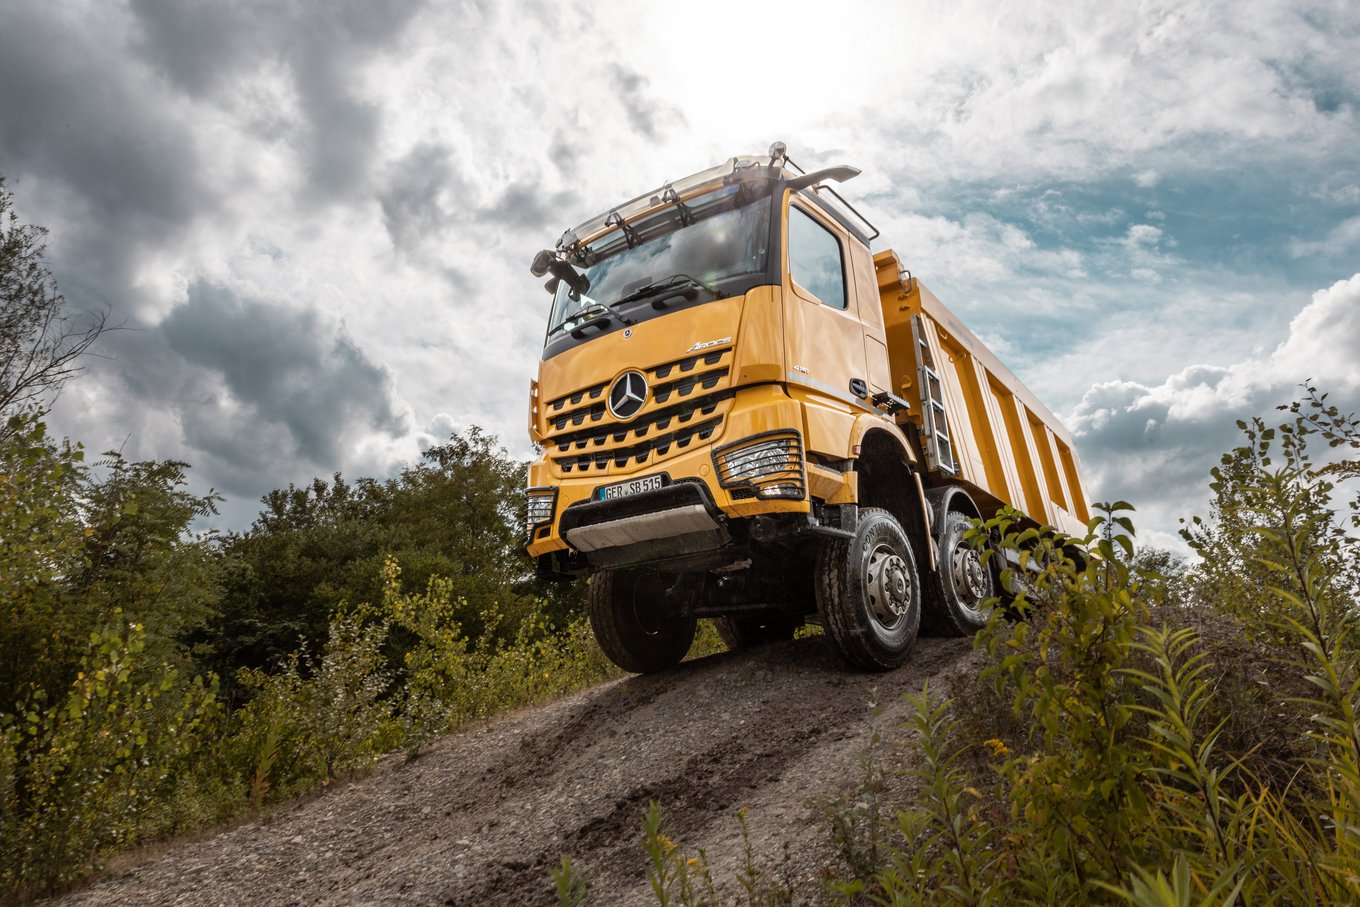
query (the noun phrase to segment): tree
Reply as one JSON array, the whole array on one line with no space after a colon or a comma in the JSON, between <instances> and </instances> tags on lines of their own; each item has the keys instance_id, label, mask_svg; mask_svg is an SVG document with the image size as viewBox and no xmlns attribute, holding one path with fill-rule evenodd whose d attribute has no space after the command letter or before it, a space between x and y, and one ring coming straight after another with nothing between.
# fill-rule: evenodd
<instances>
[{"instance_id":1,"label":"tree","mask_svg":"<svg viewBox=\"0 0 1360 907\"><path fill-rule=\"evenodd\" d=\"M12 417L8 436L0 437L0 714L36 690L55 696L70 683L93 631L124 619L141 624L149 663L183 663L186 659L181 638L198 630L217 611L221 590L219 557L212 539L195 539L188 533L194 519L214 512L216 495L195 496L186 491L185 465L174 461L129 462L112 453L91 472L79 447L48 437L45 424L34 414Z\"/></svg>"},{"instance_id":2,"label":"tree","mask_svg":"<svg viewBox=\"0 0 1360 907\"><path fill-rule=\"evenodd\" d=\"M11 417L0 440L0 714L10 710L21 695L35 688L57 689L69 682L66 670L78 662L87 635L96 620L82 601L73 602L63 595L63 581L83 568L84 546L79 497L87 476L81 448L49 438L44 424L34 415Z\"/></svg>"},{"instance_id":3,"label":"tree","mask_svg":"<svg viewBox=\"0 0 1360 907\"><path fill-rule=\"evenodd\" d=\"M581 611L582 585L574 583L548 584L538 579L523 546L525 465L512 458L494 438L475 428L423 453L422 460L384 481L368 478L348 481L340 476L273 491L262 498L264 507L250 531L224 538L224 593L220 614L193 641L201 665L220 674L229 697L241 692L232 684L237 668L272 668L304 642L314 651L324 644L332 616L349 606L382 601L382 566L390 556L400 563L406 588L421 591L434 576L447 580L462 628L474 641L486 634L509 641L527 616L540 614L560 628Z\"/></svg>"},{"instance_id":4,"label":"tree","mask_svg":"<svg viewBox=\"0 0 1360 907\"><path fill-rule=\"evenodd\" d=\"M68 311L53 275L44 262L46 228L21 223L13 207L13 198L0 176L0 418L31 408L43 411L57 395L66 381L84 369L77 361L109 326L107 311L77 316ZM0 422L0 434L10 430Z\"/></svg>"}]
</instances>

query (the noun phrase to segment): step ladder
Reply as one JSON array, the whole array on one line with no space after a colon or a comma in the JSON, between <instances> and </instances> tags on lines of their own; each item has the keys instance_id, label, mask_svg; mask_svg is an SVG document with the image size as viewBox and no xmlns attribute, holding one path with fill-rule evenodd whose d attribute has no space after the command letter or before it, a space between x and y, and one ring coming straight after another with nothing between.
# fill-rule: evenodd
<instances>
[{"instance_id":1,"label":"step ladder","mask_svg":"<svg viewBox=\"0 0 1360 907\"><path fill-rule=\"evenodd\" d=\"M940 471L952 475L957 474L957 464L954 455L943 398L942 386L919 315L914 315L911 320L916 349L916 355L923 407L923 445L928 467L933 471Z\"/></svg>"}]
</instances>

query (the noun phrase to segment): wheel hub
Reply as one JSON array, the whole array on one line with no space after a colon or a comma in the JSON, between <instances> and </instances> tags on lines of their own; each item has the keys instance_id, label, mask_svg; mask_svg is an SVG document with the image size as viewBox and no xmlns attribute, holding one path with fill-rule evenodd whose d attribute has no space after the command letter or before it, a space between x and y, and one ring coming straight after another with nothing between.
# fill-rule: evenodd
<instances>
[{"instance_id":1,"label":"wheel hub","mask_svg":"<svg viewBox=\"0 0 1360 907\"><path fill-rule=\"evenodd\" d=\"M989 595L989 585L985 567L981 562L978 552L960 543L952 552L951 567L955 589L969 600L977 604Z\"/></svg>"},{"instance_id":2,"label":"wheel hub","mask_svg":"<svg viewBox=\"0 0 1360 907\"><path fill-rule=\"evenodd\" d=\"M905 617L911 607L911 584L907 564L901 556L886 546L880 546L871 553L867 567L868 588L872 613L876 620L885 627L892 628Z\"/></svg>"}]
</instances>

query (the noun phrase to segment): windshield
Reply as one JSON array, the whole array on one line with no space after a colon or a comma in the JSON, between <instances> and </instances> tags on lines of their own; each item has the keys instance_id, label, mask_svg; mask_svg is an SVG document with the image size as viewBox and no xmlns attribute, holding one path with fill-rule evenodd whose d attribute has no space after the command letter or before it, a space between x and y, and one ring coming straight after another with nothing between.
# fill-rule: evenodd
<instances>
[{"instance_id":1,"label":"windshield","mask_svg":"<svg viewBox=\"0 0 1360 907\"><path fill-rule=\"evenodd\" d=\"M560 282L554 295L547 338L608 312L608 308L645 287L684 277L703 287L717 291L726 279L764 271L766 267L770 203L768 197L743 205L740 188L729 186L687 203L684 209L672 206L630 226L634 244L630 249L627 236L622 229L610 234L583 254L587 265L577 268L589 278L589 290L574 294L565 281Z\"/></svg>"}]
</instances>

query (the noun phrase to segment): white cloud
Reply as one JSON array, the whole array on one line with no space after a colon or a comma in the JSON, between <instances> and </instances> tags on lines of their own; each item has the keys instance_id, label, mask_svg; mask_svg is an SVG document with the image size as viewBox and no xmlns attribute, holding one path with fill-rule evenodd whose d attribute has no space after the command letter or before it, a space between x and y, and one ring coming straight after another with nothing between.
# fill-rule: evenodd
<instances>
[{"instance_id":1,"label":"white cloud","mask_svg":"<svg viewBox=\"0 0 1360 907\"><path fill-rule=\"evenodd\" d=\"M1340 254L1352 250L1360 251L1360 214L1342 222L1329 231L1323 239L1314 241L1292 240L1289 246L1289 252L1292 257L1298 258L1319 254Z\"/></svg>"},{"instance_id":2,"label":"white cloud","mask_svg":"<svg viewBox=\"0 0 1360 907\"><path fill-rule=\"evenodd\" d=\"M1143 520L1160 531L1158 544L1175 543L1165 529L1178 519L1206 512L1208 474L1220 454L1236 444L1235 421L1255 415L1272 416L1274 407L1294 399L1302 382L1311 380L1345 411L1360 409L1360 373L1355 366L1360 353L1360 273L1316 292L1290 323L1284 340L1271 351L1224 366L1190 365L1153 384L1130 381L1101 381L1090 387L1066 421L1073 430L1096 499L1126 499L1138 506Z\"/></svg>"},{"instance_id":3,"label":"white cloud","mask_svg":"<svg viewBox=\"0 0 1360 907\"><path fill-rule=\"evenodd\" d=\"M1126 235L1122 241L1126 248L1139 251L1156 247L1161 243L1163 235L1162 228L1146 224L1136 224L1129 227Z\"/></svg>"},{"instance_id":4,"label":"white cloud","mask_svg":"<svg viewBox=\"0 0 1360 907\"><path fill-rule=\"evenodd\" d=\"M1340 389L1353 389L1360 386L1360 312L1360 273L1313 295L1311 302L1291 321L1288 339L1271 355L1269 371L1282 377L1301 374Z\"/></svg>"}]
</instances>

